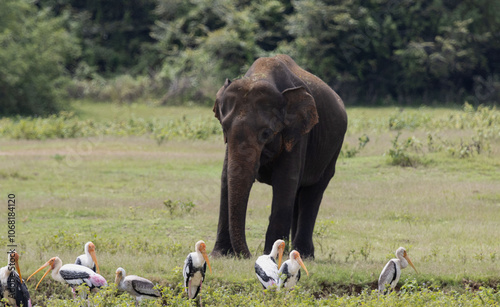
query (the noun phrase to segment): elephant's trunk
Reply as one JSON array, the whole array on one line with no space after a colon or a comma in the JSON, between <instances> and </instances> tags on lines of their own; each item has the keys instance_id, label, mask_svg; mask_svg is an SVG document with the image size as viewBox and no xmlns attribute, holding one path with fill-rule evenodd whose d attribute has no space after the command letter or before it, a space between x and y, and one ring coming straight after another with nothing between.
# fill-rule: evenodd
<instances>
[{"instance_id":1,"label":"elephant's trunk","mask_svg":"<svg viewBox=\"0 0 500 307\"><path fill-rule=\"evenodd\" d=\"M247 258L251 256L246 241L245 228L246 214L249 195L256 176L260 154L258 147L252 146L247 142L235 144L233 146L228 143L229 148L228 159L228 191L229 231L231 240L231 244L236 255Z\"/></svg>"}]
</instances>

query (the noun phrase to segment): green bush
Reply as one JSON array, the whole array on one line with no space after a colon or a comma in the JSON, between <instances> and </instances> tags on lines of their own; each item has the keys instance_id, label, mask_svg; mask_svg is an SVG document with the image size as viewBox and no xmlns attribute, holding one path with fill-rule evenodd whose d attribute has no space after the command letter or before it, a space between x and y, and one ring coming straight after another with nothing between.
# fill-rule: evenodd
<instances>
[{"instance_id":1,"label":"green bush","mask_svg":"<svg viewBox=\"0 0 500 307\"><path fill-rule=\"evenodd\" d=\"M390 159L390 164L406 167L414 167L421 163L421 159L410 151L413 150L414 152L419 150L421 147L420 141L414 137L409 137L404 141L400 143L399 140L401 133L399 132L396 136L392 142L392 148L389 149L387 153Z\"/></svg>"},{"instance_id":2,"label":"green bush","mask_svg":"<svg viewBox=\"0 0 500 307\"><path fill-rule=\"evenodd\" d=\"M50 17L50 12L45 10L39 11L34 3L26 1L6 0L0 2L0 98L0 116L16 114L27 115L44 115L56 113L64 107L62 100L64 93L64 87L68 80L65 65L72 58L78 56L80 50L73 37L63 28L63 17L56 18Z\"/></svg>"},{"instance_id":3,"label":"green bush","mask_svg":"<svg viewBox=\"0 0 500 307\"><path fill-rule=\"evenodd\" d=\"M217 120L211 116L201 117L189 119L185 117L178 119L174 119L163 122L153 119L146 120L141 118L118 121L97 122L93 120L80 120L71 112L63 112L58 115L54 115L44 118L31 117L21 118L6 118L0 119L0 137L5 137L15 139L35 139L40 140L56 138L70 138L100 136L134 136L150 134L160 145L165 141L173 139L200 139L204 140L210 137L221 133L221 127Z\"/></svg>"}]
</instances>

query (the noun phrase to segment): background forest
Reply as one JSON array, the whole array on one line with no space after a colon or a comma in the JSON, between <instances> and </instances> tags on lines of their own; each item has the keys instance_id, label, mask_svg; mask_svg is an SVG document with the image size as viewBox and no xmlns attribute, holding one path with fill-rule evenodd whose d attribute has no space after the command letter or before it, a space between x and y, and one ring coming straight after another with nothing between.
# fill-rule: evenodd
<instances>
[{"instance_id":1,"label":"background forest","mask_svg":"<svg viewBox=\"0 0 500 307\"><path fill-rule=\"evenodd\" d=\"M225 78L240 77L256 58L281 53L290 54L298 64L317 75L338 92L348 105L423 104L455 103L461 105L466 101L474 105L500 102L500 1L494 0L336 0L237 1L231 0L109 0L105 1L61 0L27 1L3 0L0 5L0 115L47 115L65 109L72 98L126 103L140 100L156 104L212 104L215 94Z\"/></svg>"}]
</instances>

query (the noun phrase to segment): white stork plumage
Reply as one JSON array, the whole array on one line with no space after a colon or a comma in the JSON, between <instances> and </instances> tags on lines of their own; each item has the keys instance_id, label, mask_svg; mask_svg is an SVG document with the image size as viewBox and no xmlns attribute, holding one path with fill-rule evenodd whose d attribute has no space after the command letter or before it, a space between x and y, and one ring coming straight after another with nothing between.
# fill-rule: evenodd
<instances>
[{"instance_id":1,"label":"white stork plumage","mask_svg":"<svg viewBox=\"0 0 500 307\"><path fill-rule=\"evenodd\" d=\"M276 240L273 245L272 249L269 255L262 255L258 257L255 263L255 271L258 279L261 283L264 289L266 289L273 285L277 285L279 277L278 272L281 265L282 260L282 256L285 248L285 242L282 240ZM278 258L278 265L276 262L276 258Z\"/></svg>"},{"instance_id":2,"label":"white stork plumage","mask_svg":"<svg viewBox=\"0 0 500 307\"><path fill-rule=\"evenodd\" d=\"M391 259L385 266L381 273L379 277L378 284L378 290L384 293L389 284L390 289L394 289L398 282L400 278L401 274L401 270L405 268L410 264L417 273L418 272L408 256L406 251L404 247L399 247L396 252L396 258Z\"/></svg>"},{"instance_id":3,"label":"white stork plumage","mask_svg":"<svg viewBox=\"0 0 500 307\"><path fill-rule=\"evenodd\" d=\"M85 252L86 253L81 255L76 258L75 264L80 265L87 267L100 274L100 272L95 252L95 245L91 242L90 241L85 244L84 250Z\"/></svg>"},{"instance_id":4,"label":"white stork plumage","mask_svg":"<svg viewBox=\"0 0 500 307\"><path fill-rule=\"evenodd\" d=\"M8 300L9 305L14 306L18 306L31 307L31 301L29 293L27 287L22 278L18 262L19 260L19 256L17 252L13 252L8 254L8 265L4 267L0 268L0 287L1 297L2 297Z\"/></svg>"},{"instance_id":5,"label":"white stork plumage","mask_svg":"<svg viewBox=\"0 0 500 307\"><path fill-rule=\"evenodd\" d=\"M289 255L289 259L283 263L279 270L278 274L279 278L278 284L278 288L284 287L288 289L292 289L297 283L300 279L301 275L300 269L301 265L305 271L307 275L309 275L308 271L302 260L298 251L292 250Z\"/></svg>"},{"instance_id":6,"label":"white stork plumage","mask_svg":"<svg viewBox=\"0 0 500 307\"><path fill-rule=\"evenodd\" d=\"M136 301L136 306L139 306L139 302L144 298L151 299L155 299L161 297L160 292L156 289L154 289L155 285L149 280L145 278L134 275L130 275L126 276L126 272L123 268L119 267L116 271L116 275L115 282L119 290L128 292L131 295L135 297Z\"/></svg>"},{"instance_id":7,"label":"white stork plumage","mask_svg":"<svg viewBox=\"0 0 500 307\"><path fill-rule=\"evenodd\" d=\"M99 274L84 266L73 264L62 265L62 260L58 257L53 257L32 274L28 277L27 281L34 275L43 269L49 266L49 269L43 276L38 283L35 289L37 289L39 285L49 272L52 271L51 275L54 280L70 285L73 288L80 285L85 284L91 289L98 288L108 285L107 284L106 280Z\"/></svg>"},{"instance_id":8,"label":"white stork plumage","mask_svg":"<svg viewBox=\"0 0 500 307\"><path fill-rule=\"evenodd\" d=\"M201 289L202 283L204 281L207 264L211 273L212 273L211 267L206 251L206 246L204 242L200 240L196 243L195 248L195 252L190 253L185 260L183 269L184 285L189 298L192 299L196 298ZM201 296L200 298L200 304L201 302Z\"/></svg>"}]
</instances>

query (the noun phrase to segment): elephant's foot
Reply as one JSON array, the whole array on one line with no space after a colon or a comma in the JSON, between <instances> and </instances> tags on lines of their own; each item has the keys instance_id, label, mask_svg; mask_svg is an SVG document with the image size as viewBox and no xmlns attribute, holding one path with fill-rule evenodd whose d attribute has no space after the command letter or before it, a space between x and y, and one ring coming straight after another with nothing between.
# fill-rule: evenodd
<instances>
[{"instance_id":1,"label":"elephant's foot","mask_svg":"<svg viewBox=\"0 0 500 307\"><path fill-rule=\"evenodd\" d=\"M299 252L301 256L301 258L306 259L313 260L315 259L314 252L314 251L310 252Z\"/></svg>"},{"instance_id":2,"label":"elephant's foot","mask_svg":"<svg viewBox=\"0 0 500 307\"><path fill-rule=\"evenodd\" d=\"M232 240L233 251L235 256L239 258L243 258L247 259L251 257L252 256L250 252L246 243L245 239L241 240Z\"/></svg>"},{"instance_id":3,"label":"elephant's foot","mask_svg":"<svg viewBox=\"0 0 500 307\"><path fill-rule=\"evenodd\" d=\"M228 256L236 256L242 258L250 258L251 256L251 252L250 254L249 250L238 253L236 253L232 247L230 248L220 248L214 247L214 248L210 254L212 257L217 258Z\"/></svg>"},{"instance_id":4,"label":"elephant's foot","mask_svg":"<svg viewBox=\"0 0 500 307\"><path fill-rule=\"evenodd\" d=\"M234 255L234 251L232 250L218 250L214 249L211 253L210 251L210 256L214 258L219 258L228 256L232 256Z\"/></svg>"},{"instance_id":5,"label":"elephant's foot","mask_svg":"<svg viewBox=\"0 0 500 307\"><path fill-rule=\"evenodd\" d=\"M300 253L301 258L305 258L314 259L314 246L311 241L311 243L298 242L294 242L293 247L296 250Z\"/></svg>"},{"instance_id":6,"label":"elephant's foot","mask_svg":"<svg viewBox=\"0 0 500 307\"><path fill-rule=\"evenodd\" d=\"M237 253L235 253L239 258L243 258L247 259L252 257L250 256L252 256L250 252L247 247L247 249L241 252Z\"/></svg>"},{"instance_id":7,"label":"elephant's foot","mask_svg":"<svg viewBox=\"0 0 500 307\"><path fill-rule=\"evenodd\" d=\"M231 245L227 246L226 244L225 246L221 244L217 243L216 243L210 255L215 258L218 258L231 255L234 255L234 251Z\"/></svg>"}]
</instances>

